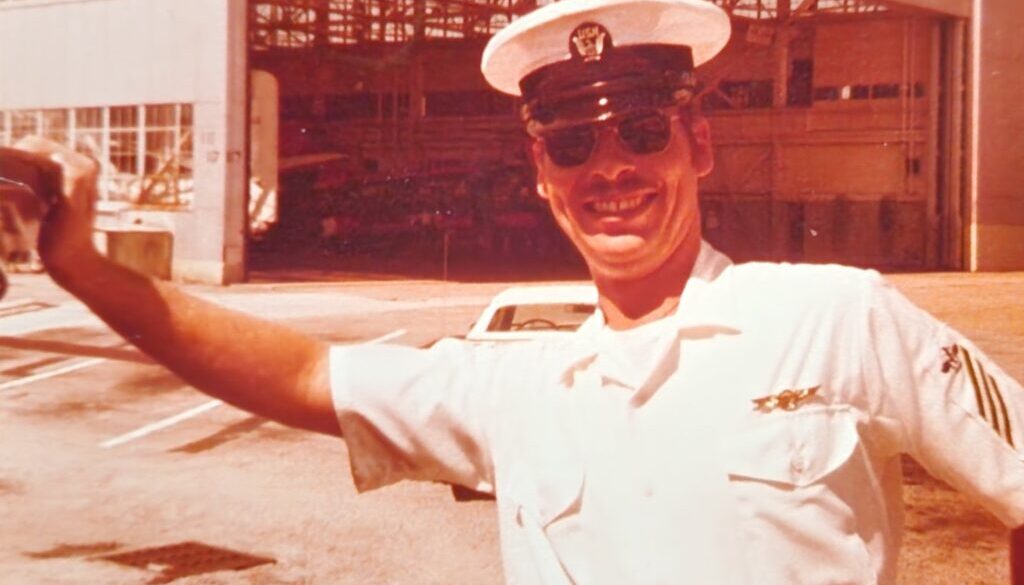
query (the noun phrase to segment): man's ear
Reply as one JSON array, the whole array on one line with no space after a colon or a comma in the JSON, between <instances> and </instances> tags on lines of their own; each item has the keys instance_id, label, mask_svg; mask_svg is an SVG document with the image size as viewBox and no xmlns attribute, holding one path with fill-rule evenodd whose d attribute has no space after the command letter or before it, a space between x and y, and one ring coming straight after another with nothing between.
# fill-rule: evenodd
<instances>
[{"instance_id":1,"label":"man's ear","mask_svg":"<svg viewBox=\"0 0 1024 585\"><path fill-rule=\"evenodd\" d=\"M695 116L690 124L691 147L692 147L691 157L694 168L700 178L710 174L714 166L714 161L710 127L706 118L699 116Z\"/></svg>"},{"instance_id":2,"label":"man's ear","mask_svg":"<svg viewBox=\"0 0 1024 585\"><path fill-rule=\"evenodd\" d=\"M549 200L550 196L548 192L546 187L546 183L538 179L536 187L536 192L538 196L546 201Z\"/></svg>"},{"instance_id":3,"label":"man's ear","mask_svg":"<svg viewBox=\"0 0 1024 585\"><path fill-rule=\"evenodd\" d=\"M536 192L541 198L546 200L550 198L546 187L546 179L543 164L545 158L544 145L540 139L532 138L529 149L531 158L536 174Z\"/></svg>"}]
</instances>

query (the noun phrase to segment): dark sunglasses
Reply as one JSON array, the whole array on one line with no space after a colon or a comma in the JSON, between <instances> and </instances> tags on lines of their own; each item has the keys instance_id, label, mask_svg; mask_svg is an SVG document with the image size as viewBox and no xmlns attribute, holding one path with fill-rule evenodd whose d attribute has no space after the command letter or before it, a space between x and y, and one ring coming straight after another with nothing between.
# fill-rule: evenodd
<instances>
[{"instance_id":1,"label":"dark sunglasses","mask_svg":"<svg viewBox=\"0 0 1024 585\"><path fill-rule=\"evenodd\" d=\"M544 143L547 155L553 163L560 167L569 168L584 164L591 156L596 146L600 129L604 126L612 126L621 145L633 154L651 154L663 151L670 142L672 130L671 121L678 116L668 114L660 110L650 110L626 115L595 123L583 124L539 132L538 136Z\"/></svg>"}]
</instances>

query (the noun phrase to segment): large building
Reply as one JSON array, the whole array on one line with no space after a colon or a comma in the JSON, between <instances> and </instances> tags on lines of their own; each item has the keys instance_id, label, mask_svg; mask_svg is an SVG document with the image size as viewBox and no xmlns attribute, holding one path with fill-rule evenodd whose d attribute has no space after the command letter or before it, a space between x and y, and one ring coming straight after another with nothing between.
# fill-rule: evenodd
<instances>
[{"instance_id":1,"label":"large building","mask_svg":"<svg viewBox=\"0 0 1024 585\"><path fill-rule=\"evenodd\" d=\"M509 241L552 236L532 184L514 100L488 89L478 70L479 54L489 35L538 4L534 0L0 0L0 146L33 132L70 142L104 163L98 232L110 251L140 241L168 265L151 271L180 279L224 283L245 279L250 230L270 209L278 246L306 246L358 232L363 240L416 247L426 228L460 237L479 255L500 254ZM733 16L733 37L725 51L701 70L700 108L712 120L717 168L702 184L701 214L707 238L738 259L833 261L890 269L1024 270L1024 163L1019 136L1024 135L1024 111L1015 103L1024 90L1023 4L1005 0L713 0Z\"/></svg>"}]
</instances>

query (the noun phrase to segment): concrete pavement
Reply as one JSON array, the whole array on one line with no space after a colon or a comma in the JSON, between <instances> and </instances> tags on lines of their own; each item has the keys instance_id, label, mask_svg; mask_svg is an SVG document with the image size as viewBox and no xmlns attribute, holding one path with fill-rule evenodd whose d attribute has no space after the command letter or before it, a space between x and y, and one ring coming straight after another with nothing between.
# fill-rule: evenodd
<instances>
[{"instance_id":1,"label":"concrete pavement","mask_svg":"<svg viewBox=\"0 0 1024 585\"><path fill-rule=\"evenodd\" d=\"M79 304L42 275L15 274L9 295L0 305L0 538L0 583L18 585L87 583L130 584L160 578L168 568L157 561L138 568L105 560L106 556L192 542L274 561L247 569L204 572L175 580L177 585L278 583L499 584L501 580L492 504L454 504L445 487L406 483L356 497L348 475L342 442L288 429L228 407L210 409L107 449L101 444L197 408L210 402L121 342ZM440 335L463 332L489 298L507 283L442 282L434 280L360 280L355 275L306 270L275 274L259 273L254 283L225 287L183 285L187 290L221 304L288 324L313 335L338 343L363 342L405 330L394 342L418 346ZM902 584L1006 584L1005 531L986 513L910 465L906 490L908 531L902 563ZM1024 379L1024 274L939 274L891 275L891 280L915 302L968 335L1015 377Z\"/></svg>"}]
</instances>

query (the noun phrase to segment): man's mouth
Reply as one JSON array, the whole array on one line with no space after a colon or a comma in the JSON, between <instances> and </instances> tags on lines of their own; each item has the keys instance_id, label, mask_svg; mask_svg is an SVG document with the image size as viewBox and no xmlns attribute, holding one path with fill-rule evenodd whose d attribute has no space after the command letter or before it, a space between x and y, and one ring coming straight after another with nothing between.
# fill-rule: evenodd
<instances>
[{"instance_id":1,"label":"man's mouth","mask_svg":"<svg viewBox=\"0 0 1024 585\"><path fill-rule=\"evenodd\" d=\"M602 215L619 215L639 209L645 206L657 196L655 191L622 196L606 197L585 202L583 205L584 209L589 212Z\"/></svg>"}]
</instances>

